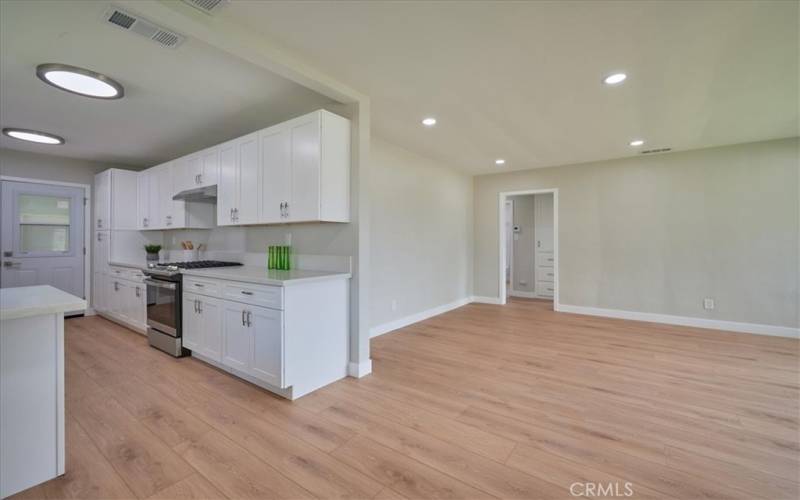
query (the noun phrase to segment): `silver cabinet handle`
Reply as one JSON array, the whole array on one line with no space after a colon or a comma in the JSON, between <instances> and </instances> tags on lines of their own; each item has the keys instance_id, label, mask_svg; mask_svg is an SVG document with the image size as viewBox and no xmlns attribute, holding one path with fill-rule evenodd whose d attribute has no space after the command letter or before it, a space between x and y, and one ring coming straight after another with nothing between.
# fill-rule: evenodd
<instances>
[{"instance_id":1,"label":"silver cabinet handle","mask_svg":"<svg viewBox=\"0 0 800 500\"><path fill-rule=\"evenodd\" d=\"M235 221L237 221L238 223L239 217L239 210L238 208L234 208L234 215Z\"/></svg>"},{"instance_id":2,"label":"silver cabinet handle","mask_svg":"<svg viewBox=\"0 0 800 500\"><path fill-rule=\"evenodd\" d=\"M285 202L285 217L288 218L290 214L289 207L289 202Z\"/></svg>"},{"instance_id":3,"label":"silver cabinet handle","mask_svg":"<svg viewBox=\"0 0 800 500\"><path fill-rule=\"evenodd\" d=\"M252 313L249 311L247 311L247 325L248 327L252 326L251 317L252 317Z\"/></svg>"},{"instance_id":4,"label":"silver cabinet handle","mask_svg":"<svg viewBox=\"0 0 800 500\"><path fill-rule=\"evenodd\" d=\"M135 295L137 298L141 296L140 287L136 286L138 287L135 287Z\"/></svg>"},{"instance_id":5,"label":"silver cabinet handle","mask_svg":"<svg viewBox=\"0 0 800 500\"><path fill-rule=\"evenodd\" d=\"M202 174L198 174L197 176L198 180L198 184L202 184Z\"/></svg>"},{"instance_id":6,"label":"silver cabinet handle","mask_svg":"<svg viewBox=\"0 0 800 500\"><path fill-rule=\"evenodd\" d=\"M114 291L119 291L119 284L118 282L114 282Z\"/></svg>"},{"instance_id":7,"label":"silver cabinet handle","mask_svg":"<svg viewBox=\"0 0 800 500\"><path fill-rule=\"evenodd\" d=\"M204 287L204 285L199 283L194 283L194 286L197 287Z\"/></svg>"},{"instance_id":8,"label":"silver cabinet handle","mask_svg":"<svg viewBox=\"0 0 800 500\"><path fill-rule=\"evenodd\" d=\"M198 313L202 314L203 310L202 307L202 301L198 299L197 304L198 309Z\"/></svg>"},{"instance_id":9,"label":"silver cabinet handle","mask_svg":"<svg viewBox=\"0 0 800 500\"><path fill-rule=\"evenodd\" d=\"M245 326L246 326L245 320L246 316L246 311L244 310L242 310L242 325Z\"/></svg>"},{"instance_id":10,"label":"silver cabinet handle","mask_svg":"<svg viewBox=\"0 0 800 500\"><path fill-rule=\"evenodd\" d=\"M253 294L253 292L249 291L240 291L240 293L245 295L252 296Z\"/></svg>"},{"instance_id":11,"label":"silver cabinet handle","mask_svg":"<svg viewBox=\"0 0 800 500\"><path fill-rule=\"evenodd\" d=\"M97 233L97 240L98 242L102 241L102 233Z\"/></svg>"},{"instance_id":12,"label":"silver cabinet handle","mask_svg":"<svg viewBox=\"0 0 800 500\"><path fill-rule=\"evenodd\" d=\"M230 210L230 215L229 217L231 222L233 222L234 221L234 217L233 212L234 214L234 210L232 207Z\"/></svg>"},{"instance_id":13,"label":"silver cabinet handle","mask_svg":"<svg viewBox=\"0 0 800 500\"><path fill-rule=\"evenodd\" d=\"M100 228L102 227L102 219L98 218L97 221L97 227Z\"/></svg>"}]
</instances>

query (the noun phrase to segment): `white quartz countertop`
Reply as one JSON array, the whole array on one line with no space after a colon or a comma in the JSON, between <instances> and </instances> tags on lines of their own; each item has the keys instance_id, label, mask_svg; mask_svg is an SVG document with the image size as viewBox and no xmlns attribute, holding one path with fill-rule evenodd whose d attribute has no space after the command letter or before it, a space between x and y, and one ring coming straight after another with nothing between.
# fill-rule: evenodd
<instances>
[{"instance_id":1,"label":"white quartz countertop","mask_svg":"<svg viewBox=\"0 0 800 500\"><path fill-rule=\"evenodd\" d=\"M181 273L188 277L194 276L261 284L283 286L314 281L319 281L331 279L346 279L351 277L351 273L339 272L313 271L296 269L290 270L269 270L265 267L255 266L232 266L226 267L199 269L183 269Z\"/></svg>"},{"instance_id":2,"label":"white quartz countertop","mask_svg":"<svg viewBox=\"0 0 800 500\"><path fill-rule=\"evenodd\" d=\"M9 288L0 288L0 320L16 319L34 316L53 314L86 309L87 305L85 300L51 286L50 285L36 286Z\"/></svg>"}]
</instances>

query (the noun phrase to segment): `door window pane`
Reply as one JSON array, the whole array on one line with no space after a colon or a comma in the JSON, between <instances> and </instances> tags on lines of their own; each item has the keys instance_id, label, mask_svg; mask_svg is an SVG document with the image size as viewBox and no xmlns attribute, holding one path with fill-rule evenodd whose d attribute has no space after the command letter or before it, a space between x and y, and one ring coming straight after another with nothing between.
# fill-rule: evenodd
<instances>
[{"instance_id":1,"label":"door window pane","mask_svg":"<svg viewBox=\"0 0 800 500\"><path fill-rule=\"evenodd\" d=\"M38 225L24 224L20 226L20 251L27 253L52 252L67 252L69 249L69 226L57 225Z\"/></svg>"},{"instance_id":2,"label":"door window pane","mask_svg":"<svg viewBox=\"0 0 800 500\"><path fill-rule=\"evenodd\" d=\"M20 231L20 252L27 253L57 252L61 253L69 251L70 245L69 239L70 227L71 199L62 197L41 195L21 194L17 197Z\"/></svg>"}]
</instances>

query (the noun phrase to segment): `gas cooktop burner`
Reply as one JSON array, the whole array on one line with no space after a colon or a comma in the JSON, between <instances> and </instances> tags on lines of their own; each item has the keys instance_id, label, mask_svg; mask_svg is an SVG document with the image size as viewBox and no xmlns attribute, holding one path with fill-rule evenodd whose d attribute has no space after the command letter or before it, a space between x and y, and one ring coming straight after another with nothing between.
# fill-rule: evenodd
<instances>
[{"instance_id":1,"label":"gas cooktop burner","mask_svg":"<svg viewBox=\"0 0 800 500\"><path fill-rule=\"evenodd\" d=\"M175 262L159 264L159 267L164 266L164 267L171 266L188 269L209 268L218 267L241 266L241 263L209 260L202 260L204 261Z\"/></svg>"},{"instance_id":2,"label":"gas cooktop burner","mask_svg":"<svg viewBox=\"0 0 800 500\"><path fill-rule=\"evenodd\" d=\"M181 269L195 269L220 267L241 266L241 263L209 260L205 260L201 261L181 262L156 263L152 263L148 266L150 269L165 270L171 271Z\"/></svg>"}]
</instances>

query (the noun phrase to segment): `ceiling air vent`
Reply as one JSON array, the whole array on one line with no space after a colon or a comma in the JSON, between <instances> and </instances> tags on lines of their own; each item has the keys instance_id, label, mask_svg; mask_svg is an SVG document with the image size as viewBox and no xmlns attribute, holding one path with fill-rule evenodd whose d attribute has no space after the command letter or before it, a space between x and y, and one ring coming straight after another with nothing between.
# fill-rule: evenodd
<instances>
[{"instance_id":1,"label":"ceiling air vent","mask_svg":"<svg viewBox=\"0 0 800 500\"><path fill-rule=\"evenodd\" d=\"M652 149L641 151L641 154L646 154L663 153L671 151L671 148L659 148L655 149Z\"/></svg>"},{"instance_id":2,"label":"ceiling air vent","mask_svg":"<svg viewBox=\"0 0 800 500\"><path fill-rule=\"evenodd\" d=\"M182 0L187 4L200 10L208 14L213 15L215 14L225 6L230 0Z\"/></svg>"},{"instance_id":3,"label":"ceiling air vent","mask_svg":"<svg viewBox=\"0 0 800 500\"><path fill-rule=\"evenodd\" d=\"M127 31L134 33L147 38L165 47L171 48L175 48L183 42L185 37L179 34L155 24L143 18L117 8L111 8L106 12L105 19L107 22Z\"/></svg>"}]
</instances>

